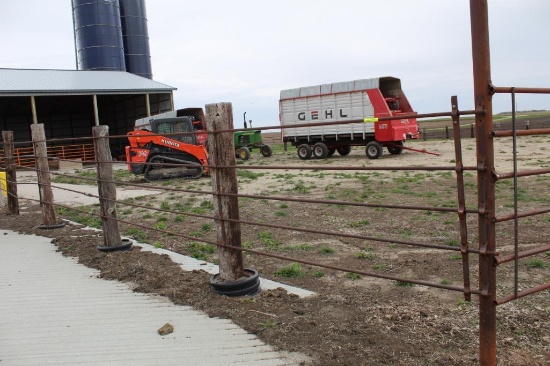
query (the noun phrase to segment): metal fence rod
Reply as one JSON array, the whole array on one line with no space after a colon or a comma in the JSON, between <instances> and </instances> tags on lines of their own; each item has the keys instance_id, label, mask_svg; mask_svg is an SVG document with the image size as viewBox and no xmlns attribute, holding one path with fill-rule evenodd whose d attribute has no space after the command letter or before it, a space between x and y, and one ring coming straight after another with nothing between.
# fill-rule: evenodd
<instances>
[{"instance_id":1,"label":"metal fence rod","mask_svg":"<svg viewBox=\"0 0 550 366\"><path fill-rule=\"evenodd\" d=\"M269 224L245 220L237 220L227 219L227 221L233 221L248 225L266 227L278 229L283 229L291 231L301 232L333 236L337 236L356 239L367 240L378 242L390 243L407 245L428 248L438 249L448 251L454 251L456 252L462 250L458 247L454 247L439 245L392 239L386 239L382 238L337 232L332 232L319 230L298 228L289 226ZM476 249L469 249L470 253L480 254L480 250ZM484 251L484 253L497 255L498 253L493 253Z\"/></svg>"},{"instance_id":2,"label":"metal fence rod","mask_svg":"<svg viewBox=\"0 0 550 366\"><path fill-rule=\"evenodd\" d=\"M378 167L340 167L318 166L269 166L269 169L278 170L319 170L321 169L325 171L347 171L351 170L362 171L455 171L456 166L442 166L438 167L430 166L419 166L397 167L390 167L386 166ZM266 170L266 166L247 165L243 167L237 166L238 169ZM464 166L462 170L469 171L477 171L479 168L475 166ZM217 168L230 168L230 166L222 166L218 165ZM210 165L208 166L212 167L214 166Z\"/></svg>"},{"instance_id":3,"label":"metal fence rod","mask_svg":"<svg viewBox=\"0 0 550 366\"><path fill-rule=\"evenodd\" d=\"M546 207L546 208L530 210L517 213L517 217L520 218L526 217L533 216L550 212L550 207ZM509 221L515 218L516 214L512 213L513 214L510 214L494 218L496 223L502 222Z\"/></svg>"},{"instance_id":4,"label":"metal fence rod","mask_svg":"<svg viewBox=\"0 0 550 366\"><path fill-rule=\"evenodd\" d=\"M510 301L527 296L549 289L550 289L550 283L546 283L532 288L526 289L521 291L516 294L512 294L508 296L500 298L496 300L497 305L501 305Z\"/></svg>"},{"instance_id":5,"label":"metal fence rod","mask_svg":"<svg viewBox=\"0 0 550 366\"><path fill-rule=\"evenodd\" d=\"M483 291L479 299L479 362L481 366L495 366L497 362L496 317L496 269L494 263L496 248L496 239L495 224L493 220L495 213L495 183L492 176L495 165L494 142L490 135L493 130L493 111L491 86L491 66L489 40L489 21L488 0L470 0L471 37L474 87L474 101L476 110L485 110L484 114L476 114L475 124L476 128L476 161L480 168L477 175L478 189L478 246L482 251L479 256L479 289Z\"/></svg>"},{"instance_id":6,"label":"metal fence rod","mask_svg":"<svg viewBox=\"0 0 550 366\"><path fill-rule=\"evenodd\" d=\"M516 109L515 88L512 88L511 96L512 110L512 130L513 160L513 200L514 204L513 213L514 217L513 221L514 243L514 294L517 298L519 287L519 236L518 203L518 176L517 153L517 139L516 116Z\"/></svg>"},{"instance_id":7,"label":"metal fence rod","mask_svg":"<svg viewBox=\"0 0 550 366\"><path fill-rule=\"evenodd\" d=\"M464 297L466 301L471 301L470 286L469 251L468 244L466 213L466 204L464 184L462 148L460 130L460 122L457 95L451 98L453 126L453 133L455 152L456 174L457 184L458 216L460 228L461 253L462 259L463 281L465 290L464 293ZM446 131L448 136L448 128Z\"/></svg>"},{"instance_id":8,"label":"metal fence rod","mask_svg":"<svg viewBox=\"0 0 550 366\"><path fill-rule=\"evenodd\" d=\"M356 202L329 200L316 200L296 198L273 196L250 195L246 194L232 194L236 196L244 198L261 199L290 202L313 203L351 206L362 207L380 208L399 209L407 210L432 211L450 213L458 213L459 210L455 208L445 207L417 206L392 205L382 204L375 204ZM464 209L464 213L476 213L479 211L472 209ZM222 195L232 195L230 194L219 194Z\"/></svg>"},{"instance_id":9,"label":"metal fence rod","mask_svg":"<svg viewBox=\"0 0 550 366\"><path fill-rule=\"evenodd\" d=\"M355 123L365 123L363 118L359 119L334 122L304 123L300 124L270 126L254 128L254 130L278 130L291 129L305 127L319 127L324 126L345 125ZM438 112L434 113L428 113L422 114L410 113L397 116L382 117L378 117L378 122L404 119L409 118L417 118L415 119L438 117L451 117L451 112ZM469 110L458 112L462 115L484 114L486 112L482 109L478 110ZM221 133L242 131L246 131L246 129L227 129L225 130L219 130L215 133Z\"/></svg>"},{"instance_id":10,"label":"metal fence rod","mask_svg":"<svg viewBox=\"0 0 550 366\"><path fill-rule=\"evenodd\" d=\"M511 93L516 92L514 93L529 94L550 94L550 88L540 88L518 87L498 87L492 86L490 90L494 93Z\"/></svg>"},{"instance_id":11,"label":"metal fence rod","mask_svg":"<svg viewBox=\"0 0 550 366\"><path fill-rule=\"evenodd\" d=\"M461 292L465 292L465 289L460 287L444 285L427 281L409 279L369 272L343 267L334 266L305 260L297 258L290 257L264 252L248 248L231 246L221 244L201 238L192 237L182 234L150 227L133 222L129 222L121 219L117 219L119 222L146 229L165 234L210 244L219 247L223 247L228 249L260 255L267 257L314 266L327 269L331 269L343 272L348 272L360 274L367 276L409 283ZM61 204L56 204L56 206L62 207L88 214L90 214L89 212ZM480 291L476 290L472 290L471 293L479 295ZM91 213L91 216L104 217L100 214ZM27 198L23 198L32 201L40 202L38 200Z\"/></svg>"},{"instance_id":12,"label":"metal fence rod","mask_svg":"<svg viewBox=\"0 0 550 366\"><path fill-rule=\"evenodd\" d=\"M529 257L535 255L544 253L550 250L550 245L546 245L541 247L528 250L520 252L517 253L517 259ZM516 253L513 254L497 258L496 260L496 264L499 265L512 261L516 258Z\"/></svg>"},{"instance_id":13,"label":"metal fence rod","mask_svg":"<svg viewBox=\"0 0 550 366\"><path fill-rule=\"evenodd\" d=\"M515 176L520 177L524 177L538 175L549 174L550 172L550 168L542 168L540 169L534 169L530 170L518 171L517 174L513 171L512 172L500 173L495 174L495 177L497 180L514 178Z\"/></svg>"},{"instance_id":14,"label":"metal fence rod","mask_svg":"<svg viewBox=\"0 0 550 366\"><path fill-rule=\"evenodd\" d=\"M516 131L516 135L519 136L545 135L550 134L550 129L546 128L547 129L540 129L520 130ZM493 131L491 132L491 136L496 137L512 137L513 135L513 131L511 130L504 130L502 131Z\"/></svg>"}]
</instances>

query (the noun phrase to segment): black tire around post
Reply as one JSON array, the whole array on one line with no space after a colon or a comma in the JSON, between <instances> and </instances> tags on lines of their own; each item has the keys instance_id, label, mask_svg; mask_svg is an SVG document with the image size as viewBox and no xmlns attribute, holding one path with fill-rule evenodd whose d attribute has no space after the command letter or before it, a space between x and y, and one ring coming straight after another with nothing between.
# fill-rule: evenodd
<instances>
[{"instance_id":1,"label":"black tire around post","mask_svg":"<svg viewBox=\"0 0 550 366\"><path fill-rule=\"evenodd\" d=\"M259 274L258 271L251 269L244 269L245 274L248 275L244 279L232 282L222 282L218 281L219 274L211 275L210 282L211 290L215 293L231 297L242 296L246 295L251 296L258 294L261 291Z\"/></svg>"},{"instance_id":2,"label":"black tire around post","mask_svg":"<svg viewBox=\"0 0 550 366\"><path fill-rule=\"evenodd\" d=\"M366 156L370 159L377 159L381 157L383 152L383 150L382 146L379 142L375 141L370 141L366 146L365 153L366 151Z\"/></svg>"},{"instance_id":3,"label":"black tire around post","mask_svg":"<svg viewBox=\"0 0 550 366\"><path fill-rule=\"evenodd\" d=\"M312 154L312 150L309 144L303 144L299 146L297 150L297 153L300 159L305 160L306 160L310 159Z\"/></svg>"},{"instance_id":4,"label":"black tire around post","mask_svg":"<svg viewBox=\"0 0 550 366\"><path fill-rule=\"evenodd\" d=\"M328 148L325 143L319 142L315 144L313 148L313 156L318 159L325 159L328 155Z\"/></svg>"}]
</instances>

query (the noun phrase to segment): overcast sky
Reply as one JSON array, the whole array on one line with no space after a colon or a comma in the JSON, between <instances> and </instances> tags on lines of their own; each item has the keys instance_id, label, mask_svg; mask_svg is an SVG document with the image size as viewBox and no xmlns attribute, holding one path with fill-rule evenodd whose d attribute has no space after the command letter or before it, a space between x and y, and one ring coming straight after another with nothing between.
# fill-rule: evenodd
<instances>
[{"instance_id":1,"label":"overcast sky","mask_svg":"<svg viewBox=\"0 0 550 366\"><path fill-rule=\"evenodd\" d=\"M450 97L458 94L460 110L473 109L473 92L469 0L232 0L207 0L197 1L175 0L146 0L147 13L154 80L177 88L174 94L176 108L201 107L208 103L233 102L235 127L242 126L244 111L255 126L278 125L278 102L280 90L297 87L383 76L393 76L401 79L403 89L414 109L420 113L450 111ZM496 86L550 87L550 0L493 0L489 2L492 79ZM0 68L76 69L71 0L0 0ZM517 96L518 110L550 109L550 96ZM494 113L511 110L509 95L494 97Z\"/></svg>"}]
</instances>

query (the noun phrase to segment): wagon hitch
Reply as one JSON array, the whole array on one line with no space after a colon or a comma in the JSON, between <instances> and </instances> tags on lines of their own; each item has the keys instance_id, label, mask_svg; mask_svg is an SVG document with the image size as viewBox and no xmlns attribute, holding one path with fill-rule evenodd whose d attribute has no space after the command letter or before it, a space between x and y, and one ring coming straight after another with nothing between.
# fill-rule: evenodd
<instances>
[{"instance_id":1,"label":"wagon hitch","mask_svg":"<svg viewBox=\"0 0 550 366\"><path fill-rule=\"evenodd\" d=\"M433 155L437 156L441 156L440 155L439 153L431 152L428 151L423 149L422 150L418 149L416 149L404 146L403 145L387 144L389 146L393 146L398 147L403 149L412 151L417 152Z\"/></svg>"}]
</instances>

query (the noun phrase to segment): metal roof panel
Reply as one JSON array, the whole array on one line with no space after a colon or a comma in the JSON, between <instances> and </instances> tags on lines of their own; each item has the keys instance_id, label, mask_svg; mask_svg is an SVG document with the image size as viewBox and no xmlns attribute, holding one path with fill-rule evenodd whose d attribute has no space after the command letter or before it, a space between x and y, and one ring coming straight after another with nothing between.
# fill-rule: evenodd
<instances>
[{"instance_id":1,"label":"metal roof panel","mask_svg":"<svg viewBox=\"0 0 550 366\"><path fill-rule=\"evenodd\" d=\"M56 70L22 69L0 69L0 95L34 95L38 93L43 94L65 94L69 93L88 94L117 93L126 92L130 93L143 92L169 92L177 89L176 88L142 77L126 72L112 71Z\"/></svg>"}]
</instances>

